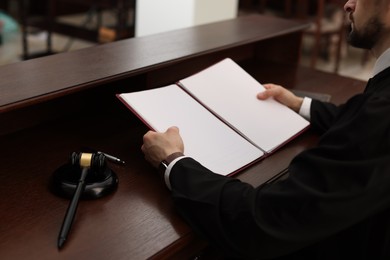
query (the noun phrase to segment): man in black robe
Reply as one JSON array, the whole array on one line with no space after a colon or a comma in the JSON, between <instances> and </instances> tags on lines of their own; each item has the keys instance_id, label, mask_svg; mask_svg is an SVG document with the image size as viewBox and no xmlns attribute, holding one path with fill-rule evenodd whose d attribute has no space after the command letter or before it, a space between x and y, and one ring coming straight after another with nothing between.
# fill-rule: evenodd
<instances>
[{"instance_id":1,"label":"man in black robe","mask_svg":"<svg viewBox=\"0 0 390 260\"><path fill-rule=\"evenodd\" d=\"M310 119L312 128L321 135L318 145L297 155L289 166L289 177L283 180L255 188L236 179L215 174L198 163L196 159L184 156L184 146L177 127L171 127L164 133L148 132L144 137L143 151L147 160L156 167L167 165L164 171L166 184L171 190L176 207L189 224L230 257L248 259L390 259L390 0L350 0L344 5L352 24L349 41L353 46L369 49L378 59L371 78L364 93L356 95L340 106L309 99L297 97L281 86L266 83L264 92L258 94L259 100L272 97Z\"/></svg>"}]
</instances>

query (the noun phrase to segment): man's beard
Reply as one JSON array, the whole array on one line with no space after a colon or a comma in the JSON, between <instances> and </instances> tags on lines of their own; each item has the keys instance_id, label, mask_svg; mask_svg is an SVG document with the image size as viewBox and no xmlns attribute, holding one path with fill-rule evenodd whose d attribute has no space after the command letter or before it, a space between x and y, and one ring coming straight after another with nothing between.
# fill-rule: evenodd
<instances>
[{"instance_id":1,"label":"man's beard","mask_svg":"<svg viewBox=\"0 0 390 260\"><path fill-rule=\"evenodd\" d=\"M358 31L356 28L353 28L349 34L347 38L348 43L352 46L354 47L371 50L379 40L384 28L384 26L379 20L376 16L373 16L367 23L365 27Z\"/></svg>"}]
</instances>

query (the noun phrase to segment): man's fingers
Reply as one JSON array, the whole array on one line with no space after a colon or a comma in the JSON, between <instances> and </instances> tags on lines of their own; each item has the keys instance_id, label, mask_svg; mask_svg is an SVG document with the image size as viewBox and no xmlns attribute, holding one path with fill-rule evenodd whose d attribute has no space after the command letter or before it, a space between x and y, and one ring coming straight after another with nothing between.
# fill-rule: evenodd
<instances>
[{"instance_id":1,"label":"man's fingers","mask_svg":"<svg viewBox=\"0 0 390 260\"><path fill-rule=\"evenodd\" d=\"M267 99L269 96L269 95L268 91L264 91L259 93L258 92L257 97L258 99L263 100Z\"/></svg>"},{"instance_id":2,"label":"man's fingers","mask_svg":"<svg viewBox=\"0 0 390 260\"><path fill-rule=\"evenodd\" d=\"M274 97L280 94L280 89L278 88L272 87L270 87L264 91L257 94L257 97L262 100L266 99L270 97Z\"/></svg>"},{"instance_id":3,"label":"man's fingers","mask_svg":"<svg viewBox=\"0 0 390 260\"><path fill-rule=\"evenodd\" d=\"M179 133L179 128L176 126L172 126L168 128L167 131L168 132L175 132Z\"/></svg>"}]
</instances>

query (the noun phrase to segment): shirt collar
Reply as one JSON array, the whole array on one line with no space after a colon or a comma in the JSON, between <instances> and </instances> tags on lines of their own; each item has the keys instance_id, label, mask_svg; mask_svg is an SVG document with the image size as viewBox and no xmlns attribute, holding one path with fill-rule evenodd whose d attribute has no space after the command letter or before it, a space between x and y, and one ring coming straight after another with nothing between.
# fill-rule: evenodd
<instances>
[{"instance_id":1,"label":"shirt collar","mask_svg":"<svg viewBox=\"0 0 390 260\"><path fill-rule=\"evenodd\" d=\"M380 55L380 56L377 60L374 66L372 76L374 76L381 72L382 71L390 66L390 48Z\"/></svg>"}]
</instances>

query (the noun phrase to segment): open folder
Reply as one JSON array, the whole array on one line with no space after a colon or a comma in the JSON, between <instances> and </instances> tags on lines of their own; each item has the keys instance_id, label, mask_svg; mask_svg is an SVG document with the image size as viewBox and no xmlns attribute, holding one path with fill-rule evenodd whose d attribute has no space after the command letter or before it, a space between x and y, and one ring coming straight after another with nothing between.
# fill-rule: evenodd
<instances>
[{"instance_id":1,"label":"open folder","mask_svg":"<svg viewBox=\"0 0 390 260\"><path fill-rule=\"evenodd\" d=\"M226 175L231 175L268 155L305 130L309 126L309 122L290 109L271 98L264 101L257 99L256 95L264 90L263 86L232 60L227 58L201 71L174 84L154 89L136 92L117 94L118 98L151 129L160 132L164 132L171 126L177 126L184 142L185 154L192 157L217 174Z\"/></svg>"}]
</instances>

